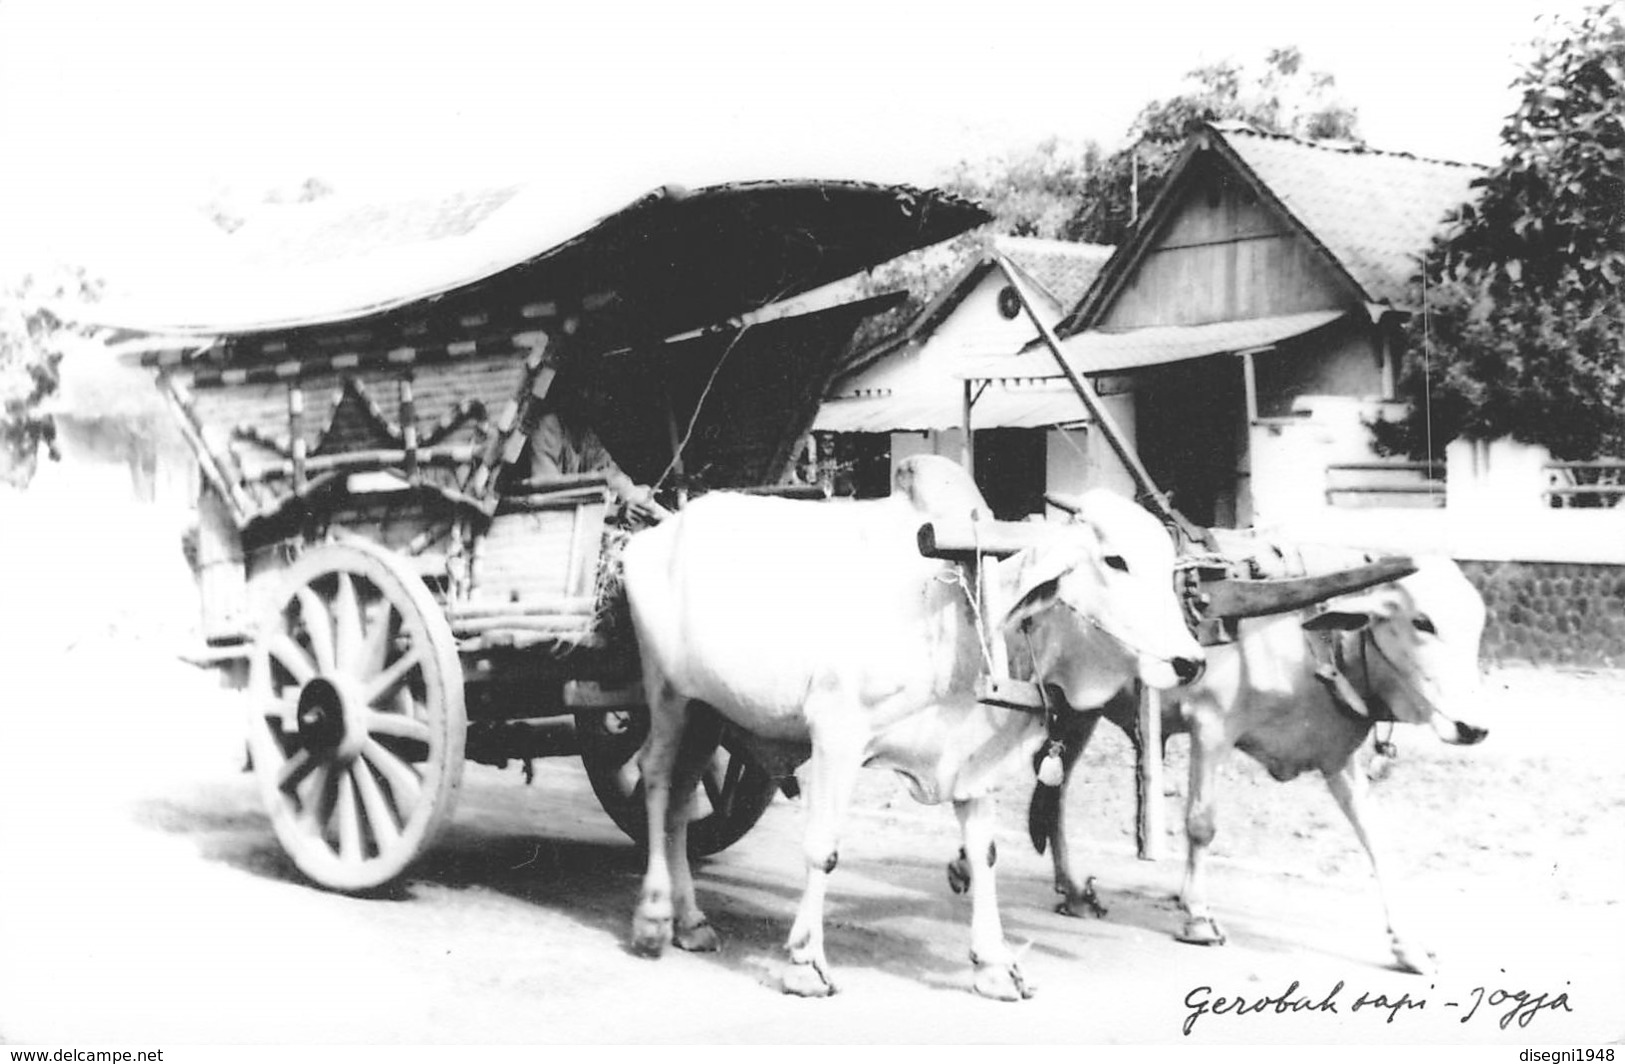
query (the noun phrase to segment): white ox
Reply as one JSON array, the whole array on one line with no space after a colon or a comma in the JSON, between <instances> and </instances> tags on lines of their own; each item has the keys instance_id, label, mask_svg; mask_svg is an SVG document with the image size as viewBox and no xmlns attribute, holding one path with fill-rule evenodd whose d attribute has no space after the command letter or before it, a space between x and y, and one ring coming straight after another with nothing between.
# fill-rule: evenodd
<instances>
[{"instance_id":1,"label":"white ox","mask_svg":"<svg viewBox=\"0 0 1625 1064\"><path fill-rule=\"evenodd\" d=\"M1397 965L1411 972L1431 971L1435 957L1398 930L1367 803L1367 779L1355 756L1377 719L1428 725L1448 744L1474 744L1487 732L1454 718L1471 711L1479 692L1478 651L1486 614L1481 598L1452 561L1421 558L1417 574L1327 603L1325 609L1241 621L1236 643L1208 648L1208 668L1196 683L1163 696L1162 735L1190 732L1190 782L1186 813L1187 863L1180 899L1188 915L1180 940L1201 944L1223 944L1224 937L1209 909L1203 861L1217 830L1214 785L1218 765L1233 747L1251 755L1281 782L1309 769L1320 771L1372 864ZM1030 820L1035 843L1052 842L1056 890L1066 896L1058 911L1100 910L1088 880L1074 864L1067 842L1062 792L1038 788ZM1104 714L1137 739L1137 693L1131 688L1108 702ZM1064 757L1067 779L1099 716L1073 717ZM952 881L964 874L957 863L949 868Z\"/></svg>"},{"instance_id":2,"label":"white ox","mask_svg":"<svg viewBox=\"0 0 1625 1064\"><path fill-rule=\"evenodd\" d=\"M691 702L704 702L753 735L812 749L804 779L806 887L788 940L789 960L782 979L785 992L818 997L835 991L823 945L824 898L857 771L865 765L894 768L922 802L952 801L971 861L973 987L988 996L1011 1001L1031 994L1004 939L996 902L990 789L1006 765L1032 753L1045 733L1037 716L981 704L974 693L985 657L957 567L919 555L916 536L923 519L966 515L982 501L963 469L945 459L921 457L904 464L891 498L857 503L802 502L717 493L700 498L667 522L634 536L625 551L625 582L641 654L652 725L640 757L651 835L647 873L631 931L635 949L656 956L671 942L687 950L715 950L719 941L696 902L686 848L686 824L697 768L680 749ZM1173 553L1166 532L1144 511L1114 496L1087 497L1080 520L1056 528L1053 540L998 563L995 580L1008 611L988 623L1028 621L1042 674L1076 706L1097 706L1135 676L1160 688L1200 672L1201 651L1184 626L1172 584Z\"/></svg>"}]
</instances>

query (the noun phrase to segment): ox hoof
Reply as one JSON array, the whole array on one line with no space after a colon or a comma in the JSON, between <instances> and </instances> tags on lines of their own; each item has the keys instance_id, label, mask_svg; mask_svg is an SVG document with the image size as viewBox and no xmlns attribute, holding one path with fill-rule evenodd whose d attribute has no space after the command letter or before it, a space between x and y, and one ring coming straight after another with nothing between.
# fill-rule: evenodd
<instances>
[{"instance_id":1,"label":"ox hoof","mask_svg":"<svg viewBox=\"0 0 1625 1064\"><path fill-rule=\"evenodd\" d=\"M807 998L819 998L833 996L837 989L821 966L813 962L791 962L781 975L781 989L786 994Z\"/></svg>"},{"instance_id":2,"label":"ox hoof","mask_svg":"<svg viewBox=\"0 0 1625 1064\"><path fill-rule=\"evenodd\" d=\"M1220 946L1226 943L1226 937L1215 920L1208 916L1196 917L1188 918L1180 934L1176 936L1176 940L1189 944L1207 946Z\"/></svg>"},{"instance_id":3,"label":"ox hoof","mask_svg":"<svg viewBox=\"0 0 1625 1064\"><path fill-rule=\"evenodd\" d=\"M677 948L689 952L717 952L720 948L720 938L708 922L702 919L692 926L678 929L673 940Z\"/></svg>"},{"instance_id":4,"label":"ox hoof","mask_svg":"<svg viewBox=\"0 0 1625 1064\"><path fill-rule=\"evenodd\" d=\"M652 958L659 958L673 938L672 920L668 917L653 917L639 913L634 916L632 928L632 947L638 954Z\"/></svg>"},{"instance_id":5,"label":"ox hoof","mask_svg":"<svg viewBox=\"0 0 1625 1064\"><path fill-rule=\"evenodd\" d=\"M1436 974L1438 967L1437 956L1433 953L1395 938L1391 944L1397 968L1405 973L1427 976Z\"/></svg>"},{"instance_id":6,"label":"ox hoof","mask_svg":"<svg viewBox=\"0 0 1625 1064\"><path fill-rule=\"evenodd\" d=\"M1076 918L1088 917L1103 918L1107 916L1108 911L1099 900L1094 888L1094 877L1090 876L1085 882L1084 886L1080 889L1070 884L1056 883L1056 892L1063 895L1063 899L1055 908L1055 912L1061 915Z\"/></svg>"},{"instance_id":7,"label":"ox hoof","mask_svg":"<svg viewBox=\"0 0 1625 1064\"><path fill-rule=\"evenodd\" d=\"M947 877L950 888L954 894L964 894L970 886L970 874L968 865L965 858L961 857L949 862L947 866Z\"/></svg>"},{"instance_id":8,"label":"ox hoof","mask_svg":"<svg viewBox=\"0 0 1625 1064\"><path fill-rule=\"evenodd\" d=\"M1007 964L976 964L974 969L973 990L977 995L999 1001L1018 1001L1032 998L1037 988L1023 976L1018 965L1012 962Z\"/></svg>"}]
</instances>

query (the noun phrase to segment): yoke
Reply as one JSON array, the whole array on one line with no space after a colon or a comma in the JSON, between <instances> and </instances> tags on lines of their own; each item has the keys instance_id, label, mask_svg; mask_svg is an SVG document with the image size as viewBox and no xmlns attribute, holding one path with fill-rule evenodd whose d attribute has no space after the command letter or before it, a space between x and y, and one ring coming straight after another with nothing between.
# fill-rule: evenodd
<instances>
[{"instance_id":1,"label":"yoke","mask_svg":"<svg viewBox=\"0 0 1625 1064\"><path fill-rule=\"evenodd\" d=\"M1246 571L1246 560L1218 555L1192 555L1176 568L1176 581L1191 628L1204 645L1233 641L1237 620L1293 612L1324 601L1408 576L1417 570L1410 557L1393 556L1333 572L1286 578L1252 578L1240 575ZM920 554L972 568L981 593L971 603L980 613L991 587L979 562L984 557L1003 559L1045 542L1050 532L1043 523L972 519L950 519L923 523L916 534ZM1025 712L1044 713L1048 706L1038 683L1011 677L1001 642L988 632L987 651L992 670L978 681L978 699L984 703ZM986 632L987 618L979 615L978 622Z\"/></svg>"}]
</instances>

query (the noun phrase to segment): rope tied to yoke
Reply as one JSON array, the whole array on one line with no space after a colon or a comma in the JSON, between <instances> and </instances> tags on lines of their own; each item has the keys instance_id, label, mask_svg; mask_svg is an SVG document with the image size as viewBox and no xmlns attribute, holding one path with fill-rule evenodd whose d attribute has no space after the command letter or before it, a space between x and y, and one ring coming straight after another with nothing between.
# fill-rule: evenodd
<instances>
[{"instance_id":1,"label":"rope tied to yoke","mask_svg":"<svg viewBox=\"0 0 1625 1064\"><path fill-rule=\"evenodd\" d=\"M985 619L985 605L978 580L978 587L973 589L966 577L964 565L949 562L935 578L941 582L954 585L960 589L969 607L976 632L986 674L992 678L995 670L992 652L992 633ZM982 546L980 529L974 519L971 523L973 542L973 568L976 573L981 574L985 556Z\"/></svg>"}]
</instances>

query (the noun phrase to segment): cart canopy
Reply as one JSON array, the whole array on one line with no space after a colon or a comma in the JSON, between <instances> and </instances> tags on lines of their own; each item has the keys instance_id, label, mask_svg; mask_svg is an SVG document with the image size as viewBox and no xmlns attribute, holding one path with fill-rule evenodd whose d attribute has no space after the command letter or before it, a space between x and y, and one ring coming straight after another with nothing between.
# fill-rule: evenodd
<instances>
[{"instance_id":1,"label":"cart canopy","mask_svg":"<svg viewBox=\"0 0 1625 1064\"><path fill-rule=\"evenodd\" d=\"M808 291L918 248L950 238L989 219L978 205L941 191L850 181L784 180L732 183L691 190L671 185L653 191L584 228L559 225L560 205L539 202L521 190L487 212L465 233L407 244L381 239L379 252L237 271L173 297L178 306L111 302L84 308L77 317L150 335L180 339L273 334L424 311L426 304L446 304L450 309L487 307L511 294L592 310L609 309L644 340L681 334Z\"/></svg>"}]
</instances>

